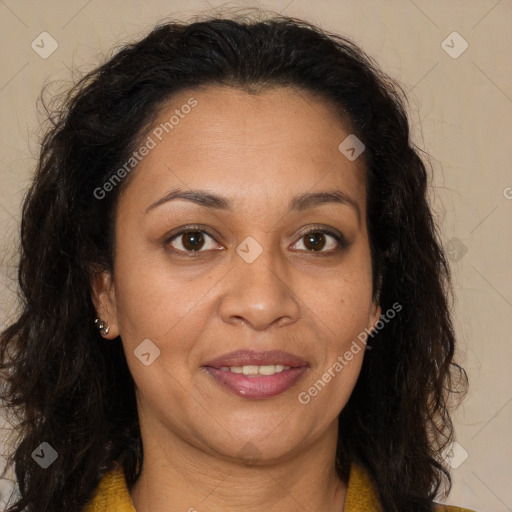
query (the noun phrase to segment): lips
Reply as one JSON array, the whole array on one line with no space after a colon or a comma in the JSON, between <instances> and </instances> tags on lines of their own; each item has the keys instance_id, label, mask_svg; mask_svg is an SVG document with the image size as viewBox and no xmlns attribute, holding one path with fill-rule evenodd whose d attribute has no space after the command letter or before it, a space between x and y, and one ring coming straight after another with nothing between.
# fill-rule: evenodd
<instances>
[{"instance_id":1,"label":"lips","mask_svg":"<svg viewBox=\"0 0 512 512\"><path fill-rule=\"evenodd\" d=\"M277 350L265 351L239 350L221 356L206 363L204 366L213 368L230 367L240 367L252 365L260 366L269 365L276 365L289 366L293 368L304 367L308 366L307 362L298 356L285 352Z\"/></svg>"},{"instance_id":2,"label":"lips","mask_svg":"<svg viewBox=\"0 0 512 512\"><path fill-rule=\"evenodd\" d=\"M211 376L222 388L244 398L261 399L276 396L291 388L307 370L310 365L300 357L281 351L254 351L244 350L228 353L210 361L203 366L207 374Z\"/></svg>"}]
</instances>

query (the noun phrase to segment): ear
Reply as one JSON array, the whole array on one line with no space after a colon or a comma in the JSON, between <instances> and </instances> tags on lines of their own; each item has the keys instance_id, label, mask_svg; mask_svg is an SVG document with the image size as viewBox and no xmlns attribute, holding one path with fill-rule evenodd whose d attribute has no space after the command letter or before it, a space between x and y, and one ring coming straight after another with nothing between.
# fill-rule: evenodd
<instances>
[{"instance_id":1,"label":"ear","mask_svg":"<svg viewBox=\"0 0 512 512\"><path fill-rule=\"evenodd\" d=\"M106 271L102 271L95 274L92 281L92 288L91 297L98 316L101 320L107 323L110 328L108 334L103 336L105 339L113 339L119 336L119 331L117 317L117 311L114 282L111 273Z\"/></svg>"},{"instance_id":2,"label":"ear","mask_svg":"<svg viewBox=\"0 0 512 512\"><path fill-rule=\"evenodd\" d=\"M369 322L368 329L373 331L377 322L378 322L381 316L382 311L381 310L380 304L382 285L382 273L379 273L377 280L375 293L373 295L372 303L370 307L369 316Z\"/></svg>"},{"instance_id":3,"label":"ear","mask_svg":"<svg viewBox=\"0 0 512 512\"><path fill-rule=\"evenodd\" d=\"M368 328L369 330L373 330L374 329L376 324L379 320L381 316L382 311L380 306L377 302L373 301L370 309L369 320Z\"/></svg>"}]
</instances>

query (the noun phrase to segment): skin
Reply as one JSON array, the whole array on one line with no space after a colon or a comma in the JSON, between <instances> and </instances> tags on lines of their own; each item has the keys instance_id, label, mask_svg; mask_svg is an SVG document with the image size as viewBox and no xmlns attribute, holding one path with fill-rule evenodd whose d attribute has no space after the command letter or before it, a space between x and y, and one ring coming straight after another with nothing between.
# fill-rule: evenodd
<instances>
[{"instance_id":1,"label":"skin","mask_svg":"<svg viewBox=\"0 0 512 512\"><path fill-rule=\"evenodd\" d=\"M144 455L143 471L130 492L137 511L266 511L343 510L347 484L336 475L334 461L337 438L337 417L349 399L362 366L363 349L305 406L298 402L299 393L308 390L366 328L373 328L382 311L372 300L371 255L366 227L365 172L363 156L350 162L337 147L350 134L329 104L303 91L282 87L252 95L233 88L210 87L178 94L161 112L155 126L165 121L192 96L198 103L138 165L119 200L116 218L116 247L113 276L105 272L94 281L94 300L99 316L110 324L109 340L120 335L136 388ZM284 350L306 359L310 368L292 388L270 399L246 399L226 390L200 368L208 361L235 349ZM174 188L206 190L232 201L232 210L220 210L179 199L145 210ZM296 195L335 189L341 191L358 205L360 217L350 204L323 203L302 211L288 211L288 204ZM183 235L169 242L170 236L195 223L207 230L200 252L190 258L190 239ZM349 244L343 248L330 234L320 239L320 252L312 250L303 233L317 227L341 232ZM162 351L150 366L144 366L133 352L148 337ZM254 262L248 263L237 254L236 247L250 235L264 250ZM242 455L249 450L254 455L251 464Z\"/></svg>"}]
</instances>

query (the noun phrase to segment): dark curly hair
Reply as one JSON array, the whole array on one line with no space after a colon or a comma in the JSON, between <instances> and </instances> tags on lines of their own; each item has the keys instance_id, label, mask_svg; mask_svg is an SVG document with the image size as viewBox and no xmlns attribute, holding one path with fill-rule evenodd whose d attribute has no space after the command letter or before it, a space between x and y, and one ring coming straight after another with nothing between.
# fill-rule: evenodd
<instances>
[{"instance_id":1,"label":"dark curly hair","mask_svg":"<svg viewBox=\"0 0 512 512\"><path fill-rule=\"evenodd\" d=\"M91 296L91 283L97 272L113 269L113 221L117 201L127 179L100 201L93 192L107 181L137 147L163 104L179 91L209 85L233 86L251 93L289 85L323 98L346 117L351 130L365 145L368 223L373 272L373 296L385 311L398 301L404 308L388 326L375 334L352 395L340 415L336 470L345 477L352 462L363 464L375 481L384 511L421 512L433 511L435 497L443 490L446 498L452 482L442 454L455 437L450 415L452 397L467 393L467 375L462 367L453 362L455 345L450 303L453 299L450 274L427 198L428 176L418 148L411 142L404 93L354 42L301 20L273 14L254 19L247 15L227 17L210 16L188 22L164 22L136 43L124 45L109 60L79 80L56 110L47 109L52 124L43 139L38 167L23 204L18 282L22 301L18 318L1 333L0 367L4 375L1 398L16 416L18 439L7 466L14 466L20 495L7 512L80 511L91 498L102 476L117 462L123 467L129 488L139 476L143 455L134 388L121 343L105 343L92 322L96 315ZM43 471L30 456L42 442L47 442L60 454L50 468Z\"/></svg>"}]
</instances>

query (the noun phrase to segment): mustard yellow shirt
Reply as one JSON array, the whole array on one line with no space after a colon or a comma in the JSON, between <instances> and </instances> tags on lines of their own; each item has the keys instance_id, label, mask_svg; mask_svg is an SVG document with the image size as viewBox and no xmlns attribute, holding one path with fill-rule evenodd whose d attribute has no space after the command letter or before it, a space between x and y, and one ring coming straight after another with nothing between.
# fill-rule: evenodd
<instances>
[{"instance_id":1,"label":"mustard yellow shirt","mask_svg":"<svg viewBox=\"0 0 512 512\"><path fill-rule=\"evenodd\" d=\"M136 512L128 490L122 468L111 470L103 477L91 502L85 507L84 512ZM350 472L345 503L344 512L382 512L373 483L370 476L362 466L352 464ZM444 505L436 505L436 512L476 512L469 509Z\"/></svg>"}]
</instances>

